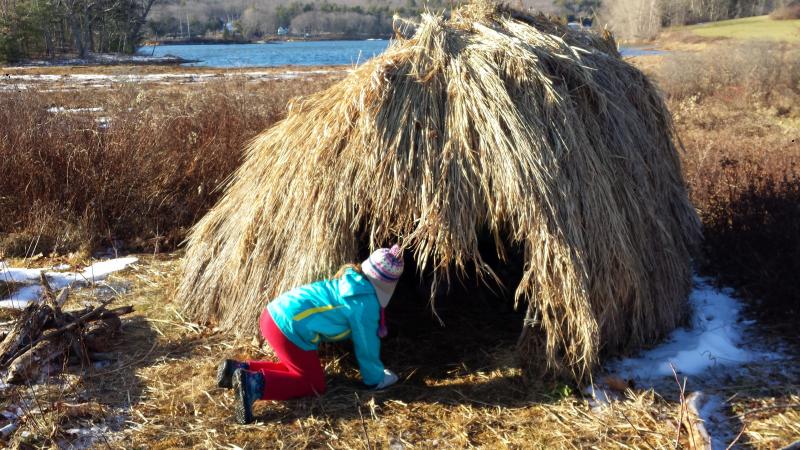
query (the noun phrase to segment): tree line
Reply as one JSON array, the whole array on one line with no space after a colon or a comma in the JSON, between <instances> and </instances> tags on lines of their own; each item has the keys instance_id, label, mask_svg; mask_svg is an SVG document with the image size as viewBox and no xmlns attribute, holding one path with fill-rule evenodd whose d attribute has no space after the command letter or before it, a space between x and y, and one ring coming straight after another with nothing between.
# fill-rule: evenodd
<instances>
[{"instance_id":1,"label":"tree line","mask_svg":"<svg viewBox=\"0 0 800 450\"><path fill-rule=\"evenodd\" d=\"M160 3L153 13L148 25L151 36L156 39L169 38L189 39L196 37L224 34L250 40L276 35L280 29L292 34L335 34L355 37L362 36L388 36L392 33L391 20L394 14L409 16L419 14L423 8L442 9L449 5L448 0L339 0L335 2L326 1L268 0L167 0Z\"/></svg>"},{"instance_id":2,"label":"tree line","mask_svg":"<svg viewBox=\"0 0 800 450\"><path fill-rule=\"evenodd\" d=\"M150 35L156 38L188 38L216 33L237 36L244 39L258 39L276 34L280 28L294 35L308 34L315 35L330 33L339 35L366 36L391 35L391 19L394 14L413 17L425 9L445 9L460 3L449 0L324 0L320 1L298 0L164 0L157 6L149 23ZM608 24L624 39L644 39L653 37L664 27L766 14L792 0L509 0L505 3L518 8L537 10L575 20L595 17L595 23L602 25Z\"/></svg>"},{"instance_id":3,"label":"tree line","mask_svg":"<svg viewBox=\"0 0 800 450\"><path fill-rule=\"evenodd\" d=\"M157 0L0 0L0 60L13 60L29 57L53 57L60 54L72 53L83 59L91 52L108 52L133 53L142 39L147 16Z\"/></svg>"},{"instance_id":4,"label":"tree line","mask_svg":"<svg viewBox=\"0 0 800 450\"><path fill-rule=\"evenodd\" d=\"M600 22L609 24L619 38L634 40L645 40L653 38L665 27L723 20L751 16L764 15L791 2L791 0L605 0L600 10Z\"/></svg>"}]
</instances>

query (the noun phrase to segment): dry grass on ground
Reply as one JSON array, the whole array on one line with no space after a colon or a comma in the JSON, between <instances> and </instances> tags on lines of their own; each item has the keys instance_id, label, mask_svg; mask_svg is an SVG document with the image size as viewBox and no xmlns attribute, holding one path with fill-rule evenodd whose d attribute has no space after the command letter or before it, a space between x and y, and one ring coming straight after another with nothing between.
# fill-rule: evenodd
<instances>
[{"instance_id":1,"label":"dry grass on ground","mask_svg":"<svg viewBox=\"0 0 800 450\"><path fill-rule=\"evenodd\" d=\"M330 391L323 398L261 405L257 411L261 424L240 427L230 421L232 395L213 386L214 366L222 356L269 357L245 340L231 340L210 330L183 321L169 298L176 271L176 259L147 258L121 278L130 282L130 291L119 302L134 304L139 312L125 324L125 333L117 350L124 356L118 365L91 375L80 387L82 400L95 400L103 410L126 414L128 428L119 435L107 436L113 447L146 446L150 448L211 447L235 444L245 448L256 448L266 441L277 447L321 446L326 442L337 448L362 447L368 442L383 446L393 442L418 446L461 448L473 445L539 446L543 447L617 444L666 446L674 437L675 408L648 392L632 394L632 400L613 405L599 415L592 412L585 402L567 394L562 386L537 386L531 391L525 389L519 377L519 369L503 364L504 350L481 348L480 356L469 358L460 366L438 365L432 361L422 369L428 374L419 376L413 367L399 367L404 381L397 387L379 394L358 387L350 357L340 352L325 351L326 372L333 375ZM51 431L64 429L47 425L65 420L48 417L26 423L24 429L32 433L27 442L41 444L62 435ZM414 353L414 349L391 346L384 349L391 363L402 364L403 352ZM437 345L431 341L416 342L417 349ZM485 367L468 367L480 361Z\"/></svg>"},{"instance_id":2,"label":"dry grass on ground","mask_svg":"<svg viewBox=\"0 0 800 450\"><path fill-rule=\"evenodd\" d=\"M256 407L257 423L242 427L231 420L233 398L229 391L214 387L215 365L222 357L270 358L249 339L236 339L184 320L171 300L180 255L142 256L140 262L107 281L122 293L117 303L134 305L137 311L125 320L124 331L113 351L121 355L118 363L102 369L92 369L82 381L73 375L61 377L63 385L37 390L37 405L49 412L27 419L10 444L48 445L53 442L74 443L78 433L67 430L109 427L103 438L95 434L95 448L262 448L471 448L675 448L681 407L677 401L677 388L662 393L634 389L607 406L595 408L571 386L544 382L524 383L509 351L517 334L512 332L489 339L462 333L482 324L468 313L462 324L454 315L443 329L424 313L403 325L415 335L394 328L382 351L387 365L398 370L402 382L383 393L366 390L358 383L355 363L347 347L326 347L322 353L329 379L329 391L323 397L279 403L265 401ZM734 411L744 418L734 418L731 426L737 432L743 423L748 424L742 442L753 448L775 448L797 438L798 396L779 396L740 383L726 394L734 394ZM693 438L685 428L680 429L680 445L688 449ZM97 296L97 292L86 291L70 300L75 304ZM8 403L31 392L24 386L5 398ZM83 404L79 410L68 405Z\"/></svg>"}]
</instances>

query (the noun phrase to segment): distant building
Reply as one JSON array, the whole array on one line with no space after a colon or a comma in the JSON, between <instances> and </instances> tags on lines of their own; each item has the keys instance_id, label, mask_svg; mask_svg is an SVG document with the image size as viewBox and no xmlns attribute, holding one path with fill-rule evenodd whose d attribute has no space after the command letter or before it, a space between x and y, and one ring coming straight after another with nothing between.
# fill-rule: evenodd
<instances>
[{"instance_id":1,"label":"distant building","mask_svg":"<svg viewBox=\"0 0 800 450\"><path fill-rule=\"evenodd\" d=\"M277 31L277 34L280 36L287 35L289 31L289 28L279 27Z\"/></svg>"}]
</instances>

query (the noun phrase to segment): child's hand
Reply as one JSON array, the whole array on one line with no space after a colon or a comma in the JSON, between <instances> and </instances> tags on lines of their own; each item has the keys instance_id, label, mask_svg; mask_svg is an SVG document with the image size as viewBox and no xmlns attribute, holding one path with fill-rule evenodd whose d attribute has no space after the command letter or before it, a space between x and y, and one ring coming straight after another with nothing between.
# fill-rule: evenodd
<instances>
[{"instance_id":1,"label":"child's hand","mask_svg":"<svg viewBox=\"0 0 800 450\"><path fill-rule=\"evenodd\" d=\"M384 378L382 382L378 384L375 388L377 390L383 389L394 384L398 381L399 377L395 373L388 369L384 369Z\"/></svg>"}]
</instances>

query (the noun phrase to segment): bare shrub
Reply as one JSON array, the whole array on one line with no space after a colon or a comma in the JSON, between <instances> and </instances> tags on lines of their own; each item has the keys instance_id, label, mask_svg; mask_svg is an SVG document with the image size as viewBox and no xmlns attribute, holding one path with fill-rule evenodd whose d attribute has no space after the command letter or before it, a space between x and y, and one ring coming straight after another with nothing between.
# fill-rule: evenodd
<instances>
[{"instance_id":1,"label":"bare shrub","mask_svg":"<svg viewBox=\"0 0 800 450\"><path fill-rule=\"evenodd\" d=\"M16 231L5 233L0 233L0 256L13 257L28 257L42 253L51 253L66 254L75 252L84 253L88 252L97 238L89 232L90 226L83 217L76 217L75 213L55 203L44 203L39 200L34 200L32 204L27 205L28 211L20 211L20 215L16 218L19 225L15 227Z\"/></svg>"},{"instance_id":2,"label":"bare shrub","mask_svg":"<svg viewBox=\"0 0 800 450\"><path fill-rule=\"evenodd\" d=\"M796 49L756 43L739 48L723 45L695 55L671 54L658 76L670 100L670 107L676 119L676 126L686 149L682 157L684 171L693 204L698 208L704 229L702 269L726 284L739 288L739 294L761 301L761 311L778 323L800 315L800 280L797 276L800 258L800 142L793 126L800 116L798 101L800 71Z\"/></svg>"},{"instance_id":3,"label":"bare shrub","mask_svg":"<svg viewBox=\"0 0 800 450\"><path fill-rule=\"evenodd\" d=\"M662 88L669 98L681 99L693 96L707 96L726 91L728 95L745 96L749 99L770 102L782 97L794 97L800 95L800 51L788 45L754 41L743 44L723 44L715 45L703 51L690 53L676 52L666 55L657 77Z\"/></svg>"},{"instance_id":4,"label":"bare shrub","mask_svg":"<svg viewBox=\"0 0 800 450\"><path fill-rule=\"evenodd\" d=\"M28 91L0 94L0 202L4 212L0 217L0 253L75 251L84 243L125 244L144 249L174 248L183 238L184 232L215 202L218 195L216 189L239 164L245 142L284 115L285 106L292 97L320 89L326 82L307 80L303 82L272 81L256 83L220 82L200 86L141 89L131 87L102 91L49 93ZM101 106L110 123L88 114L54 114L47 109L54 105L74 107Z\"/></svg>"},{"instance_id":5,"label":"bare shrub","mask_svg":"<svg viewBox=\"0 0 800 450\"><path fill-rule=\"evenodd\" d=\"M712 22L735 18L755 16L766 14L777 7L782 7L787 0L730 1L726 0L605 0L600 11L600 23L607 23L622 40L637 42L653 39L660 32L661 28L706 22ZM791 6L780 8L773 14L787 14L798 13Z\"/></svg>"},{"instance_id":6,"label":"bare shrub","mask_svg":"<svg viewBox=\"0 0 800 450\"><path fill-rule=\"evenodd\" d=\"M800 2L793 2L793 3L777 9L770 14L770 18L774 20L795 20L800 19Z\"/></svg>"},{"instance_id":7,"label":"bare shrub","mask_svg":"<svg viewBox=\"0 0 800 450\"><path fill-rule=\"evenodd\" d=\"M604 3L600 16L601 21L608 24L617 36L623 40L635 42L653 40L661 30L661 9L658 0L616 0Z\"/></svg>"},{"instance_id":8,"label":"bare shrub","mask_svg":"<svg viewBox=\"0 0 800 450\"><path fill-rule=\"evenodd\" d=\"M743 289L742 293L762 302L762 311L783 320L800 315L800 280L796 275L800 269L800 174L798 168L800 146L785 138L767 139L768 145L758 145L738 134L729 132L722 142L714 144L713 156L699 166L687 168L693 202L700 209L705 234L703 269L711 273L724 283ZM690 151L695 152L703 148L708 152L708 143L693 142ZM692 158L687 158L688 165L692 166Z\"/></svg>"}]
</instances>

